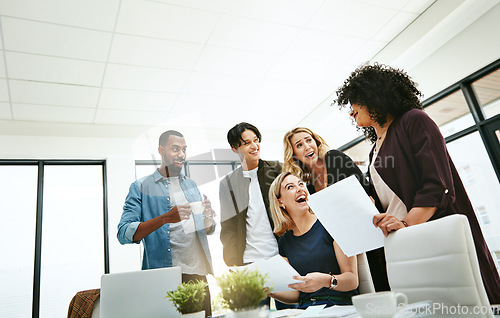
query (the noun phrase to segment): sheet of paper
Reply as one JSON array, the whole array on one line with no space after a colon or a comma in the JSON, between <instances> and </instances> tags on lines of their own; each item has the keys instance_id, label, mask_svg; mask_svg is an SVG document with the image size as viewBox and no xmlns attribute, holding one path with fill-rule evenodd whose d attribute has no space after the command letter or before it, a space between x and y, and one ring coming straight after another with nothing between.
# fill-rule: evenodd
<instances>
[{"instance_id":1,"label":"sheet of paper","mask_svg":"<svg viewBox=\"0 0 500 318\"><path fill-rule=\"evenodd\" d=\"M280 255L276 255L270 258L259 260L245 267L251 269L256 269L263 274L268 275L267 287L272 286L272 292L294 290L288 287L288 285L294 283L303 283L303 281L299 281L292 278L294 276L299 276L298 272L286 261Z\"/></svg>"},{"instance_id":2,"label":"sheet of paper","mask_svg":"<svg viewBox=\"0 0 500 318\"><path fill-rule=\"evenodd\" d=\"M312 305L306 308L303 313L296 317L304 318L307 317L317 317L323 310L323 308L327 305L325 304L321 305Z\"/></svg>"},{"instance_id":3,"label":"sheet of paper","mask_svg":"<svg viewBox=\"0 0 500 318\"><path fill-rule=\"evenodd\" d=\"M355 176L350 176L310 196L308 203L312 210L325 228L341 248L347 256L352 256L384 246L384 236L381 230L373 225L373 216L379 213L375 206L364 190Z\"/></svg>"}]
</instances>

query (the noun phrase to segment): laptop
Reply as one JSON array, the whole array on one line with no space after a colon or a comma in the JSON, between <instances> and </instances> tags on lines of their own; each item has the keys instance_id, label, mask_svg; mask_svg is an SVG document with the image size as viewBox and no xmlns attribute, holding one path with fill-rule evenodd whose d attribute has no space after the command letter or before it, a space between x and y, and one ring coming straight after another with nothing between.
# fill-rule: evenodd
<instances>
[{"instance_id":1,"label":"laptop","mask_svg":"<svg viewBox=\"0 0 500 318\"><path fill-rule=\"evenodd\" d=\"M102 275L101 280L100 303L100 318L149 318L180 317L180 315L171 301L165 297L167 291L176 289L181 283L181 277L182 275L180 267L164 268Z\"/></svg>"}]
</instances>

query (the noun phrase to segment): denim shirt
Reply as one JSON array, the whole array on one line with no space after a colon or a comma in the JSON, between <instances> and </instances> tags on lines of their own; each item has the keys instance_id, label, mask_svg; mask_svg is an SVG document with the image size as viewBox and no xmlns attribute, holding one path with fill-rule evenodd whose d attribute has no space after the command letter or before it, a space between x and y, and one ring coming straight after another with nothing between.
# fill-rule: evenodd
<instances>
[{"instance_id":1,"label":"denim shirt","mask_svg":"<svg viewBox=\"0 0 500 318\"><path fill-rule=\"evenodd\" d=\"M171 206L168 185L165 178L156 170L153 174L137 180L131 185L124 205L123 212L118 228L117 238L121 244L140 243L140 241L134 242L133 237L140 223L154 218L171 210ZM172 267L172 258L170 242L170 223L168 223L151 233L143 239L144 251L142 269L152 269L157 268ZM197 215L193 214L197 234L209 265L210 265L210 273L213 273L212 262L204 222L204 214ZM188 178L181 173L179 176L181 187L188 202L203 201L202 197L194 181ZM209 230L208 234L212 234L215 229L215 223ZM188 253L191 251L184 251Z\"/></svg>"}]
</instances>

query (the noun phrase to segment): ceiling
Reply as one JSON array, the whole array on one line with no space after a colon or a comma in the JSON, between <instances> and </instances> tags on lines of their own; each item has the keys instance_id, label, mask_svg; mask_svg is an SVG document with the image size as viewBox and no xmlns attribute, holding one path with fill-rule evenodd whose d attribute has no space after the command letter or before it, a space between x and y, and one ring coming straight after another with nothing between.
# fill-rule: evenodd
<instances>
[{"instance_id":1,"label":"ceiling","mask_svg":"<svg viewBox=\"0 0 500 318\"><path fill-rule=\"evenodd\" d=\"M229 128L237 122L246 120L268 130L288 129L299 122L336 89L349 72L361 63L372 58L434 2L427 0L361 0L357 1L313 0L173 0L153 1L130 0L1 0L0 5L2 61L0 65L0 120L144 126L155 125L173 125L184 128L201 121L206 128Z\"/></svg>"},{"instance_id":2,"label":"ceiling","mask_svg":"<svg viewBox=\"0 0 500 318\"><path fill-rule=\"evenodd\" d=\"M425 44L430 42L437 47L461 30L458 23L448 23L447 29L438 25L462 4L462 15L455 14L455 21L474 20L497 2L489 0L481 0L483 11L473 12L479 2L464 0L149 0L0 0L0 121L4 127L15 125L19 131L36 127L86 127L101 134L112 129L119 135L134 134L154 127L159 131L170 128L186 131L200 129L217 131L216 137L224 141L226 131L237 122L246 121L253 123L263 131L281 137L285 131L300 124L325 132L337 129L343 132L329 145L338 146L358 135L346 115L330 111L331 96L351 71L361 64L376 57L386 61L401 61L415 64L425 56L421 52L432 52ZM438 7L445 8L441 16L429 14ZM426 37L431 38L423 44L414 40ZM405 32L413 35L401 39ZM328 116L322 110L328 105Z\"/></svg>"}]
</instances>

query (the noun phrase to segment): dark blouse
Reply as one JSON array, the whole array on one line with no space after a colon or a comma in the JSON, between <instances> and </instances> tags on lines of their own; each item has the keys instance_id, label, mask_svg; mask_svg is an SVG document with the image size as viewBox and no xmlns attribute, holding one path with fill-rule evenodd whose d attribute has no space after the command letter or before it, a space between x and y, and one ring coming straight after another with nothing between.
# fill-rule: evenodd
<instances>
[{"instance_id":1,"label":"dark blouse","mask_svg":"<svg viewBox=\"0 0 500 318\"><path fill-rule=\"evenodd\" d=\"M356 176L365 190L367 192L369 188L367 180L361 171L355 163L350 157L338 150L334 149L328 151L325 155L325 162L327 173L327 187L352 175ZM316 192L313 184L308 184L307 186L310 194L312 194Z\"/></svg>"},{"instance_id":2,"label":"dark blouse","mask_svg":"<svg viewBox=\"0 0 500 318\"><path fill-rule=\"evenodd\" d=\"M389 127L385 139L373 164L380 176L391 189L404 203L409 211L414 207L437 207L437 211L430 220L457 213L466 215L470 224L483 280L490 302L494 304L500 303L500 279L493 260L485 241L472 206L456 169L447 150L445 142L436 124L424 111L413 109L395 119ZM380 201L372 187L371 191L378 207L382 213ZM370 154L370 163L373 156L373 148Z\"/></svg>"},{"instance_id":3,"label":"dark blouse","mask_svg":"<svg viewBox=\"0 0 500 318\"><path fill-rule=\"evenodd\" d=\"M337 274L341 274L340 268L337 261L333 245L333 239L317 219L309 231L300 236L293 235L293 231L287 231L279 240L279 254L287 258L290 264L301 276L305 276L307 273L314 272ZM351 297L358 294L358 289L346 292L342 292L323 287L317 291L312 293L306 293L300 292L299 301L320 296L334 296L344 298L346 302L341 302L338 304L351 304Z\"/></svg>"}]
</instances>

